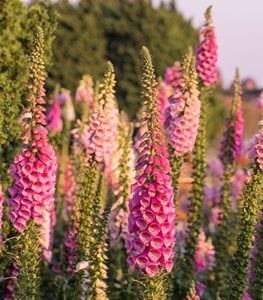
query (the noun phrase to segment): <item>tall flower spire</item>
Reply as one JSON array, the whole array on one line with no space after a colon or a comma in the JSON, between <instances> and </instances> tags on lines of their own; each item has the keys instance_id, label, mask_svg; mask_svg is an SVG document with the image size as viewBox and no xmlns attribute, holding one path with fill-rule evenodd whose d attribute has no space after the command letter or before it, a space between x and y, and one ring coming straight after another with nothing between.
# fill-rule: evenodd
<instances>
[{"instance_id":1,"label":"tall flower spire","mask_svg":"<svg viewBox=\"0 0 263 300\"><path fill-rule=\"evenodd\" d=\"M221 144L220 154L220 158L224 167L223 182L221 190L220 204L220 208L222 211L221 223L219 224L215 240L216 258L216 266L215 270L216 278L216 282L215 291L219 294L223 294L225 289L225 278L231 256L230 250L232 245L234 246L235 241L230 234L229 229L231 225L230 220L233 216L231 210L231 181L234 176L235 170L235 161L240 157L243 135L243 120L241 96L241 88L239 72L237 68L234 83L234 95L231 112L225 123L226 127Z\"/></svg>"},{"instance_id":2,"label":"tall flower spire","mask_svg":"<svg viewBox=\"0 0 263 300\"><path fill-rule=\"evenodd\" d=\"M241 91L241 87L239 71L237 68L236 72L234 84L234 95L231 112L229 118L227 118L225 123L226 127L221 144L220 154L220 158L223 164L232 163L238 159L241 153L242 144L243 136L243 125L244 123L242 107Z\"/></svg>"},{"instance_id":3,"label":"tall flower spire","mask_svg":"<svg viewBox=\"0 0 263 300\"><path fill-rule=\"evenodd\" d=\"M169 98L170 105L168 105L166 123L168 140L174 151L176 156L181 156L193 150L197 134L199 124L200 108L201 104L198 98L199 94L197 86L197 74L195 70L195 61L191 48L186 56L185 55L182 71L182 78L179 87L179 91Z\"/></svg>"},{"instance_id":4,"label":"tall flower spire","mask_svg":"<svg viewBox=\"0 0 263 300\"><path fill-rule=\"evenodd\" d=\"M173 190L171 182L168 155L165 143L164 136L162 132L158 106L158 102L156 96L156 82L151 57L147 48L143 47L143 76L142 83L143 89L142 98L145 109L142 121L142 126L146 126L147 130L140 138L140 147L135 169L137 170L136 182L133 186L133 195L129 202L130 215L128 220L129 224L129 236L127 242L127 247L129 256L128 262L132 271L136 268L145 276L153 277L163 270L170 272L173 266L173 262L175 237L175 210L173 202Z\"/></svg>"},{"instance_id":5,"label":"tall flower spire","mask_svg":"<svg viewBox=\"0 0 263 300\"><path fill-rule=\"evenodd\" d=\"M261 128L257 135L257 137L252 144L250 152L255 153L254 159L252 166L253 173L250 179L248 179L243 189L241 213L239 225L239 233L237 239L237 248L232 258L226 280L227 284L226 295L226 299L241 299L246 287L250 252L252 247L253 237L255 233L255 226L257 222L261 191L263 175L262 159L263 132Z\"/></svg>"},{"instance_id":6,"label":"tall flower spire","mask_svg":"<svg viewBox=\"0 0 263 300\"><path fill-rule=\"evenodd\" d=\"M217 46L214 28L212 24L212 13L211 15L212 5L206 10L205 17L205 21L204 28L200 34L202 38L200 45L197 46L196 51L196 67L198 74L202 81L205 86L210 86L215 84L217 80L217 69L216 65L217 61Z\"/></svg>"},{"instance_id":7,"label":"tall flower spire","mask_svg":"<svg viewBox=\"0 0 263 300\"><path fill-rule=\"evenodd\" d=\"M54 202L54 196L56 177L56 168L57 164L54 149L48 142L47 131L45 127L46 123L44 112L45 99L44 101L45 91L44 87L45 73L43 59L44 45L44 41L42 29L38 28L33 51L31 57L31 64L29 68L29 82L27 86L29 90L29 95L27 99L29 105L24 116L24 125L25 131L21 138L23 142L22 148L22 152L15 157L15 161L11 166L11 175L14 180L14 184L9 190L10 197L8 200L9 211L8 215L16 230L22 233L26 228L27 221L31 218L38 224L43 224L44 218L44 211L52 209Z\"/></svg>"},{"instance_id":8,"label":"tall flower spire","mask_svg":"<svg viewBox=\"0 0 263 300\"><path fill-rule=\"evenodd\" d=\"M44 86L45 72L43 59L44 49L44 38L42 29L38 27L36 33L33 50L30 58L30 62L27 87L29 91L27 100L28 106L23 118L23 124L25 131L21 137L23 142L22 147L22 152L17 155L14 162L11 166L11 175L14 181L13 185L9 190L10 197L7 201L9 208L8 216L14 227L21 234L18 247L19 254L15 261L19 268L19 273L15 287L17 298L22 299L28 297L34 299L37 295L39 261L39 241L43 249L45 258L50 260L51 254L50 252L46 256L46 251L50 251L53 227L54 221L53 217L54 213L55 202L54 195L55 191L57 163L54 149L48 142L48 132L44 125L46 125L45 108L46 101L44 100L45 92Z\"/></svg>"},{"instance_id":9,"label":"tall flower spire","mask_svg":"<svg viewBox=\"0 0 263 300\"><path fill-rule=\"evenodd\" d=\"M100 89L98 97L99 102L92 112L89 117L89 121L88 125L83 127L83 131L80 137L81 141L84 146L86 150L87 161L94 155L96 161L101 164L104 164L106 169L109 171L111 163L111 159L113 150L113 146L116 135L118 122L118 111L115 99L115 75L113 66L109 61L105 73L104 82L100 85Z\"/></svg>"}]
</instances>

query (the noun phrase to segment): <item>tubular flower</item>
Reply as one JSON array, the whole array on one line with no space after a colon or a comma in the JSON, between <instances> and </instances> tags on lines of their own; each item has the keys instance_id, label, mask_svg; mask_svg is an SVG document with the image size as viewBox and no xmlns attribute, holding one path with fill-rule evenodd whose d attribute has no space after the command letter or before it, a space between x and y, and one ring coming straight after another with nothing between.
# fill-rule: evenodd
<instances>
[{"instance_id":1,"label":"tubular flower","mask_svg":"<svg viewBox=\"0 0 263 300\"><path fill-rule=\"evenodd\" d=\"M105 78L104 83L100 85L99 100L98 106L95 107L93 112L89 115L89 121L88 125L84 125L80 138L80 139L86 150L87 161L94 155L95 159L98 163L103 163L108 171L110 169L112 153L114 148L113 147L116 135L118 122L118 111L114 95L115 77L113 66L109 61L107 67L105 74Z\"/></svg>"},{"instance_id":2,"label":"tubular flower","mask_svg":"<svg viewBox=\"0 0 263 300\"><path fill-rule=\"evenodd\" d=\"M198 98L199 94L197 87L197 76L194 64L195 64L193 55L191 51L189 51L184 60L181 83L180 88L180 92L169 98L170 105L168 107L166 113L166 120L165 124L169 143L173 148L176 156L181 156L193 150L198 131L200 111L200 102Z\"/></svg>"},{"instance_id":3,"label":"tubular flower","mask_svg":"<svg viewBox=\"0 0 263 300\"><path fill-rule=\"evenodd\" d=\"M80 102L80 101L84 101L85 102L87 107L89 108L91 106L93 99L94 92L93 89L93 81L91 76L89 75L84 75L82 79L79 83L79 85L76 91L76 100Z\"/></svg>"},{"instance_id":4,"label":"tubular flower","mask_svg":"<svg viewBox=\"0 0 263 300\"><path fill-rule=\"evenodd\" d=\"M133 186L133 195L129 202L129 208L130 212L128 221L129 231L129 236L127 241L128 261L131 269L134 270L136 266L142 274L146 274L150 277L156 276L162 266L169 273L173 266L174 249L175 239L175 210L173 202L173 190L170 175L170 169L165 141L162 133L156 93L156 83L150 54L146 48L143 48L143 64L144 68L143 83L143 98L146 110L145 122L148 130L144 135L140 136L140 149L135 169L138 171L136 178L136 182Z\"/></svg>"},{"instance_id":5,"label":"tubular flower","mask_svg":"<svg viewBox=\"0 0 263 300\"><path fill-rule=\"evenodd\" d=\"M199 273L205 270L211 269L214 265L215 259L215 252L211 239L207 241L206 242L206 237L205 233L202 229L199 234L197 243L196 247L195 258L195 272Z\"/></svg>"},{"instance_id":6,"label":"tubular flower","mask_svg":"<svg viewBox=\"0 0 263 300\"><path fill-rule=\"evenodd\" d=\"M255 161L257 162L261 170L263 170L263 128L261 128L257 134L252 138L248 152L248 155L250 159L252 162ZM260 127L261 126L263 125L263 121L262 119L259 123Z\"/></svg>"},{"instance_id":7,"label":"tubular flower","mask_svg":"<svg viewBox=\"0 0 263 300\"><path fill-rule=\"evenodd\" d=\"M62 114L60 105L60 101L57 99L56 99L53 105L50 109L47 115L47 129L56 133L57 133L61 132L63 127Z\"/></svg>"},{"instance_id":8,"label":"tubular flower","mask_svg":"<svg viewBox=\"0 0 263 300\"><path fill-rule=\"evenodd\" d=\"M39 28L34 50L31 57L30 76L29 74L30 83L27 85L29 90L29 96L27 100L30 104L26 114L24 116L24 125L25 131L21 138L23 142L22 148L22 152L15 157L15 161L11 166L11 175L14 181L13 185L9 190L10 197L7 202L9 207L9 211L8 216L14 226L20 233L24 231L29 220L31 218L38 224L43 224L44 217L54 209L54 197L56 178L57 161L53 147L48 142L47 130L44 126L46 125L46 119L44 113L45 97L44 80L45 76L44 71L44 65L42 60L44 47L43 42L43 32Z\"/></svg>"},{"instance_id":9,"label":"tubular flower","mask_svg":"<svg viewBox=\"0 0 263 300\"><path fill-rule=\"evenodd\" d=\"M204 28L200 34L202 38L200 45L197 46L196 51L196 68L198 75L202 81L205 86L210 86L215 84L217 80L217 69L216 65L218 57L217 52L217 46L215 32L213 25L212 27L211 5L207 10L205 14L206 19Z\"/></svg>"},{"instance_id":10,"label":"tubular flower","mask_svg":"<svg viewBox=\"0 0 263 300\"><path fill-rule=\"evenodd\" d=\"M3 199L4 201L3 196L2 190L2 186L0 183L0 253L1 251L3 241L2 238L2 227L3 223L2 225L3 211Z\"/></svg>"},{"instance_id":11,"label":"tubular flower","mask_svg":"<svg viewBox=\"0 0 263 300\"><path fill-rule=\"evenodd\" d=\"M221 161L225 164L230 163L237 160L240 156L242 148L243 132L243 128L244 122L242 109L241 88L239 72L237 69L234 85L234 97L232 105L232 110L229 117L226 120L225 126L226 126L225 132L223 134L223 138L221 142L220 157Z\"/></svg>"}]
</instances>

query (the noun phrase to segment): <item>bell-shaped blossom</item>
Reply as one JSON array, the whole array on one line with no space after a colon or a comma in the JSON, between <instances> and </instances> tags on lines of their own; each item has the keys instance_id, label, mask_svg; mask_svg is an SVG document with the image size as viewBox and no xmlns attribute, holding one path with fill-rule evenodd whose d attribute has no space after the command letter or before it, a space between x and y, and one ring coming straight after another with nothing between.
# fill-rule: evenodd
<instances>
[{"instance_id":1,"label":"bell-shaped blossom","mask_svg":"<svg viewBox=\"0 0 263 300\"><path fill-rule=\"evenodd\" d=\"M60 101L56 99L54 102L54 103L49 110L47 116L47 129L50 131L57 133L61 132L63 128L62 113L60 105Z\"/></svg>"},{"instance_id":2,"label":"bell-shaped blossom","mask_svg":"<svg viewBox=\"0 0 263 300\"><path fill-rule=\"evenodd\" d=\"M150 55L147 49L143 47L144 72L143 83L146 114L145 119L147 130L145 134L140 136L140 146L135 169L137 172L135 184L132 187L133 195L129 202L129 216L128 223L129 234L126 245L129 256L128 261L131 270L138 269L141 273L146 274L150 277L154 276L163 268L168 272L172 271L173 264L175 237L175 209L173 201L174 196L170 174L170 169L166 145L162 130L158 108L158 102L156 96L156 83ZM149 97L153 94L153 98Z\"/></svg>"},{"instance_id":3,"label":"bell-shaped blossom","mask_svg":"<svg viewBox=\"0 0 263 300\"><path fill-rule=\"evenodd\" d=\"M215 31L212 25L211 7L209 7L205 14L206 19L204 28L201 32L200 35L202 39L200 43L196 48L196 69L198 74L202 81L205 86L209 86L214 85L217 81L217 66L216 66L218 58L217 49L218 49L216 41Z\"/></svg>"},{"instance_id":4,"label":"bell-shaped blossom","mask_svg":"<svg viewBox=\"0 0 263 300\"><path fill-rule=\"evenodd\" d=\"M1 251L3 241L2 237L2 233L3 217L3 203L4 199L3 197L2 186L0 182L0 253Z\"/></svg>"},{"instance_id":5,"label":"bell-shaped blossom","mask_svg":"<svg viewBox=\"0 0 263 300\"><path fill-rule=\"evenodd\" d=\"M167 135L169 143L173 148L176 156L181 156L192 151L194 146L197 135L199 125L200 109L201 104L198 98L199 94L197 87L197 75L194 69L194 57L190 51L184 60L184 61L180 91L169 98L170 105L168 107L166 113L166 121L165 123Z\"/></svg>"},{"instance_id":6,"label":"bell-shaped blossom","mask_svg":"<svg viewBox=\"0 0 263 300\"><path fill-rule=\"evenodd\" d=\"M201 230L198 237L198 241L196 246L195 259L195 270L197 273L201 272L205 270L212 269L214 265L215 261L215 252L211 239L207 240L206 239L205 231Z\"/></svg>"},{"instance_id":7,"label":"bell-shaped blossom","mask_svg":"<svg viewBox=\"0 0 263 300\"><path fill-rule=\"evenodd\" d=\"M261 128L257 134L255 134L250 143L250 145L248 151L248 155L252 163L253 162L257 162L261 170L263 170L263 128ZM263 120L259 122L259 125L262 126L263 124Z\"/></svg>"},{"instance_id":8,"label":"bell-shaped blossom","mask_svg":"<svg viewBox=\"0 0 263 300\"><path fill-rule=\"evenodd\" d=\"M76 91L76 100L80 102L80 101L84 101L85 102L87 107L89 108L91 105L93 101L94 92L93 89L93 81L91 76L89 75L84 75L82 79L79 83L79 85Z\"/></svg>"},{"instance_id":9,"label":"bell-shaped blossom","mask_svg":"<svg viewBox=\"0 0 263 300\"><path fill-rule=\"evenodd\" d=\"M23 232L25 230L27 222L32 217L36 223L41 224L43 220L45 210L50 210L54 203L54 197L56 178L56 172L57 166L55 153L53 147L48 144L47 131L43 126L39 125L32 129L28 129L23 136L24 142L23 151L15 157L15 161L11 166L11 175L14 180L13 186L9 190L10 198L7 200L10 210L8 214L9 218L19 232Z\"/></svg>"}]
</instances>

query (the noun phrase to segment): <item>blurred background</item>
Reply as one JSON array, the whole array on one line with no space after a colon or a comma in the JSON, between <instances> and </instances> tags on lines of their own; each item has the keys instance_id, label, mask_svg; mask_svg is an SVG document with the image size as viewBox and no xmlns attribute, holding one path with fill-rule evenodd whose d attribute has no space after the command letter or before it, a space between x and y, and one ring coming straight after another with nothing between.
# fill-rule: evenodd
<instances>
[{"instance_id":1,"label":"blurred background","mask_svg":"<svg viewBox=\"0 0 263 300\"><path fill-rule=\"evenodd\" d=\"M27 1L28 6L39 2L46 6L50 15L56 17L57 26L54 33L53 58L49 68L48 90L52 91L57 84L70 90L74 93L79 81L84 74L91 74L95 81L100 79L103 73L106 61L111 60L115 67L117 76L117 95L120 107L128 113L131 118L135 118L140 106L140 79L141 73L140 50L143 45L147 46L151 51L155 65L157 75L162 77L166 68L182 58L189 46L195 47L198 42L198 33L202 26L204 18L204 12L209 5L213 5L213 15L219 50L219 70L220 78L217 89L217 96L211 99L209 129L208 133L211 144L216 143L223 128L223 122L231 96L232 80L236 67L239 67L244 91L244 103L246 126L245 136L249 137L255 132L260 115L255 103L263 84L263 73L260 65L263 48L261 8L263 4L260 0L254 0L253 5L248 1L241 1L233 0L228 2L211 0L174 0L168 1L152 0L89 0L71 1L67 0L51 1Z\"/></svg>"}]
</instances>

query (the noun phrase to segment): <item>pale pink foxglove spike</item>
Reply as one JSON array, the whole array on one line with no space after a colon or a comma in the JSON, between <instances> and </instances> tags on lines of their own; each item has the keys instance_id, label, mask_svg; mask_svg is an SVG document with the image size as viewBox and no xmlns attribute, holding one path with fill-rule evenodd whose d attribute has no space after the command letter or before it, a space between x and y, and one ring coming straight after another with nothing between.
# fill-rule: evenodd
<instances>
[{"instance_id":1,"label":"pale pink foxglove spike","mask_svg":"<svg viewBox=\"0 0 263 300\"><path fill-rule=\"evenodd\" d=\"M199 92L197 88L197 75L194 69L194 58L191 49L185 57L183 66L181 83L180 87L180 91L169 98L169 105L166 111L166 119L165 124L168 141L174 150L175 155L179 157L187 153L192 152L195 142L198 130L201 104L198 98L199 96Z\"/></svg>"},{"instance_id":2,"label":"pale pink foxglove spike","mask_svg":"<svg viewBox=\"0 0 263 300\"><path fill-rule=\"evenodd\" d=\"M100 87L100 91L98 97L98 104L94 107L93 111L89 116L88 125L84 124L79 135L80 142L82 143L86 150L86 156L87 160L94 156L95 160L100 164L105 166L105 173L110 174L112 154L114 149L113 145L115 141L119 117L118 114L118 110L114 94L115 76L112 64L108 63L107 69L105 73L105 81Z\"/></svg>"},{"instance_id":3,"label":"pale pink foxglove spike","mask_svg":"<svg viewBox=\"0 0 263 300\"><path fill-rule=\"evenodd\" d=\"M216 41L215 31L212 25L211 8L210 6L205 13L206 21L203 29L200 34L202 39L200 43L196 48L196 69L198 74L202 81L205 86L210 86L214 85L217 81L217 73L218 75L217 66L217 62L218 58L217 49L218 49Z\"/></svg>"},{"instance_id":4,"label":"pale pink foxglove spike","mask_svg":"<svg viewBox=\"0 0 263 300\"><path fill-rule=\"evenodd\" d=\"M195 258L195 273L199 273L206 270L212 269L215 263L215 251L211 240L206 240L206 236L204 231L202 229L199 234L197 243L196 247Z\"/></svg>"},{"instance_id":5,"label":"pale pink foxglove spike","mask_svg":"<svg viewBox=\"0 0 263 300\"><path fill-rule=\"evenodd\" d=\"M93 86L93 81L91 76L89 75L84 75L81 81L80 82L78 87L76 91L76 101L81 102L79 101L84 101L86 104L87 108L90 108L91 104L92 104L94 95Z\"/></svg>"}]
</instances>

